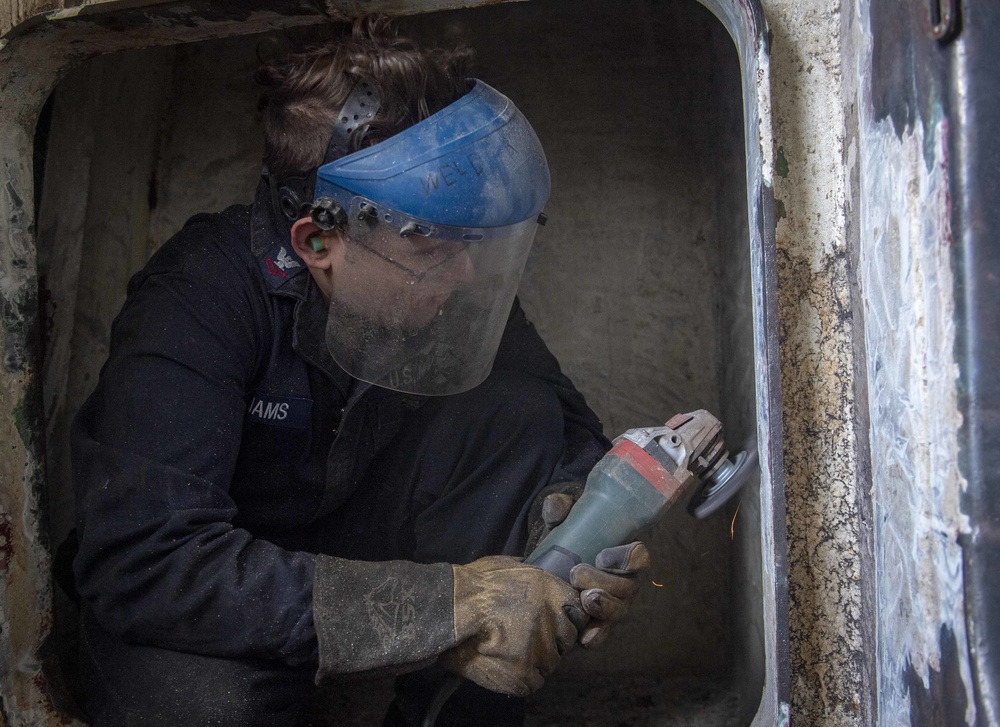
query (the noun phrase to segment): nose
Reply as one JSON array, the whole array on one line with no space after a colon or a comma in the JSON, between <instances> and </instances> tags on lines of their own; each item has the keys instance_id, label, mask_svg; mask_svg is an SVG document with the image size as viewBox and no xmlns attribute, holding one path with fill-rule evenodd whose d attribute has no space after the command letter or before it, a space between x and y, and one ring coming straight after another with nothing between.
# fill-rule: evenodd
<instances>
[{"instance_id":1,"label":"nose","mask_svg":"<svg viewBox=\"0 0 1000 727\"><path fill-rule=\"evenodd\" d=\"M451 291L459 289L472 283L476 278L474 266L468 249L463 249L454 256L428 272L428 278L432 278L435 282Z\"/></svg>"},{"instance_id":2,"label":"nose","mask_svg":"<svg viewBox=\"0 0 1000 727\"><path fill-rule=\"evenodd\" d=\"M464 249L455 259L455 275L456 287L463 287L472 283L475 278L475 270L468 249Z\"/></svg>"}]
</instances>

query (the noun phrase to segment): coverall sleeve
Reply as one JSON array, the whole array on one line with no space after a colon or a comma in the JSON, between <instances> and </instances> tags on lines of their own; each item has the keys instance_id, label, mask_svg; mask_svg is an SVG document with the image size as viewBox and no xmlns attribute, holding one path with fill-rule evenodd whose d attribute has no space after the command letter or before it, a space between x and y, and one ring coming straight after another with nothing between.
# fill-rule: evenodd
<instances>
[{"instance_id":1,"label":"coverall sleeve","mask_svg":"<svg viewBox=\"0 0 1000 727\"><path fill-rule=\"evenodd\" d=\"M495 368L524 372L542 379L553 388L559 399L564 416L565 448L562 458L552 478L553 482L585 479L593 467L610 448L610 442L604 435L601 421L587 404L583 396L561 370L559 364L521 308L519 301L515 299L495 362Z\"/></svg>"},{"instance_id":2,"label":"coverall sleeve","mask_svg":"<svg viewBox=\"0 0 1000 727\"><path fill-rule=\"evenodd\" d=\"M74 567L79 592L98 622L127 641L223 657L264 657L300 665L316 658L316 638L311 614L314 559L310 554L285 551L232 525L237 509L228 493L240 445L246 389L256 369L266 313L260 296L253 295L252 268L234 252L205 242L206 255L161 251L147 269L132 279L124 307L113 324L110 354L96 389L75 419L72 445L80 548Z\"/></svg>"}]
</instances>

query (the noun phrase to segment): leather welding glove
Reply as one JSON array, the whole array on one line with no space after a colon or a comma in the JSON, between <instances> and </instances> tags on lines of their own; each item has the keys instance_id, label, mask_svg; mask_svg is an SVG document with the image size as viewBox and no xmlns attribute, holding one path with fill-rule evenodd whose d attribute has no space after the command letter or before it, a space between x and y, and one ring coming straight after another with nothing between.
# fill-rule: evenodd
<instances>
[{"instance_id":1,"label":"leather welding glove","mask_svg":"<svg viewBox=\"0 0 1000 727\"><path fill-rule=\"evenodd\" d=\"M651 566L651 558L648 550L642 542L637 541L632 543L602 550L597 556L595 566L583 563L577 565L570 571L571 585L579 590L583 609L592 619L582 630L579 637L579 643L586 648L597 646L606 639L609 629L624 617L644 581Z\"/></svg>"},{"instance_id":2,"label":"leather welding glove","mask_svg":"<svg viewBox=\"0 0 1000 727\"><path fill-rule=\"evenodd\" d=\"M651 559L648 549L640 542L604 549L596 558L596 567L586 564L577 565L571 572L571 584L581 590L581 599L584 610L592 620L581 632L579 643L586 648L598 646L606 639L611 626L625 616L651 566ZM529 538L526 555L552 530L565 520L574 504L582 494L585 484L577 480L549 485L537 496L529 515Z\"/></svg>"},{"instance_id":3,"label":"leather welding glove","mask_svg":"<svg viewBox=\"0 0 1000 727\"><path fill-rule=\"evenodd\" d=\"M450 564L420 564L406 561L366 562L316 555L313 588L313 620L318 639L319 667L316 676L316 683L341 679L349 675L369 677L407 673L431 664L438 655L457 644L453 596L456 584Z\"/></svg>"},{"instance_id":4,"label":"leather welding glove","mask_svg":"<svg viewBox=\"0 0 1000 727\"><path fill-rule=\"evenodd\" d=\"M578 637L578 627L587 621L581 610L578 591L557 577L511 557L491 555L464 566L454 566L454 599L455 629L459 645L443 654L440 662L443 667L492 691L514 696L525 696L541 687L545 677L555 669L562 655L573 647Z\"/></svg>"},{"instance_id":5,"label":"leather welding glove","mask_svg":"<svg viewBox=\"0 0 1000 727\"><path fill-rule=\"evenodd\" d=\"M559 524L566 518L573 505L582 495L585 485L584 481L563 481L546 485L535 498L529 511L528 522L528 536L524 553L527 557L543 539Z\"/></svg>"}]
</instances>

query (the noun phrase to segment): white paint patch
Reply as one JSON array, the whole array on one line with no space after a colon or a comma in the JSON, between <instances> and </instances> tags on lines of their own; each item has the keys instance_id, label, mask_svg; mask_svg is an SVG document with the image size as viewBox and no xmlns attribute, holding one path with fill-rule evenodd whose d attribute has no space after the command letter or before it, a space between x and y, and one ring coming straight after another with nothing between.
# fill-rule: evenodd
<instances>
[{"instance_id":1,"label":"white paint patch","mask_svg":"<svg viewBox=\"0 0 1000 727\"><path fill-rule=\"evenodd\" d=\"M853 199L853 191L852 180L854 171L858 163L858 153L857 140L852 138L848 147L845 174L845 196L847 200Z\"/></svg>"},{"instance_id":2,"label":"white paint patch","mask_svg":"<svg viewBox=\"0 0 1000 727\"><path fill-rule=\"evenodd\" d=\"M844 110L842 104L842 86L840 32L840 5L826 0L801 1L769 5L768 17L778 36L772 60L777 64L780 59L787 76L775 80L775 88L780 91L784 113L778 112L774 120L774 132L788 165L787 177L777 176L774 181L775 196L784 204L787 217L777 220L778 246L795 259L808 261L811 271L821 276L826 275L832 259L844 254L846 237L844 169ZM789 67L798 69L798 73L788 73Z\"/></svg>"},{"instance_id":3,"label":"white paint patch","mask_svg":"<svg viewBox=\"0 0 1000 727\"><path fill-rule=\"evenodd\" d=\"M868 101L860 118L861 180L860 290L863 298L868 366L874 511L875 523L877 672L880 726L910 726L910 697L905 676L911 666L928 687L931 672L943 669L939 641L942 628L951 629L957 642L958 668L966 689L968 724L975 723L975 711L964 620L962 553L957 537L969 528L959 502L965 484L958 466L960 417L957 388L959 373L955 359L954 284L951 263L947 161L947 124L942 122L926 130L919 121L899 139L889 119L874 123ZM859 78L870 81L871 36L861 38ZM925 138L930 135L933 163L924 160Z\"/></svg>"},{"instance_id":4,"label":"white paint patch","mask_svg":"<svg viewBox=\"0 0 1000 727\"><path fill-rule=\"evenodd\" d=\"M771 119L771 97L769 57L764 50L764 44L760 42L760 50L757 54L757 65L755 83L757 101L758 121L758 136L760 148L762 168L762 182L773 189L774 166L773 161L774 157L773 134Z\"/></svg>"},{"instance_id":5,"label":"white paint patch","mask_svg":"<svg viewBox=\"0 0 1000 727\"><path fill-rule=\"evenodd\" d=\"M50 21L56 21L73 18L79 15L86 5L81 4L56 10L46 14L46 19Z\"/></svg>"}]
</instances>

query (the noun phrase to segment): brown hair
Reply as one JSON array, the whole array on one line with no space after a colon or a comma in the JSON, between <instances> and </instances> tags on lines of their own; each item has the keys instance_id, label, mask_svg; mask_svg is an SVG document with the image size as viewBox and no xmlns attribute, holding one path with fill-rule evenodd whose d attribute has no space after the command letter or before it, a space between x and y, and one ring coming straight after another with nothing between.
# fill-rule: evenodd
<instances>
[{"instance_id":1,"label":"brown hair","mask_svg":"<svg viewBox=\"0 0 1000 727\"><path fill-rule=\"evenodd\" d=\"M325 44L293 52L277 62L265 64L257 72L255 78L264 88L260 103L265 129L264 160L271 174L278 179L305 173L321 164L337 115L354 85L363 80L378 89L381 99L381 108L369 124L360 126L349 136L350 151L373 145L405 129L448 105L466 92L466 66L471 54L468 48L423 50L409 39L399 37L392 23L385 16L367 16L354 22L350 34Z\"/></svg>"}]
</instances>

